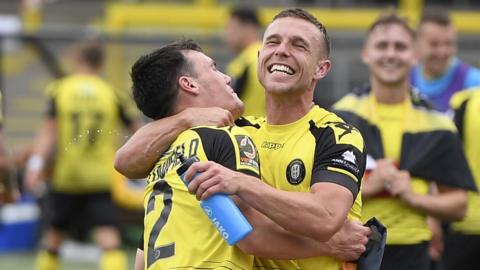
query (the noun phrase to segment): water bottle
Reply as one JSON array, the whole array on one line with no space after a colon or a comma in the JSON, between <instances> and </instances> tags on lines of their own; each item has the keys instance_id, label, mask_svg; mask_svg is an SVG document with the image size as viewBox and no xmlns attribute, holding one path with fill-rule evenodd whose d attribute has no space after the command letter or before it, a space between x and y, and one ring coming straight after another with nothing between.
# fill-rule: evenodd
<instances>
[{"instance_id":1,"label":"water bottle","mask_svg":"<svg viewBox=\"0 0 480 270\"><path fill-rule=\"evenodd\" d=\"M234 245L246 236L252 231L252 227L242 213L228 195L222 193L218 193L211 196L207 199L201 201L200 206L224 239L226 240L229 245ZM176 154L182 163L182 165L177 169L177 173L185 184L188 186L188 182L184 181L184 174L191 165L200 160L195 156L186 159L182 154ZM194 177L198 174L197 172Z\"/></svg>"}]
</instances>

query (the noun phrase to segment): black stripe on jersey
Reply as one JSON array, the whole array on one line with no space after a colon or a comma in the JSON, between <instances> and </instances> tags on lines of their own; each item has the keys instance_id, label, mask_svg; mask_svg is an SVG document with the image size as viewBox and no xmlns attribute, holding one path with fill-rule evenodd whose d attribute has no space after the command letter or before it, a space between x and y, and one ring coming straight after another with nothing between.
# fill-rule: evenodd
<instances>
[{"instance_id":1,"label":"black stripe on jersey","mask_svg":"<svg viewBox=\"0 0 480 270\"><path fill-rule=\"evenodd\" d=\"M225 130L209 128L195 128L191 130L194 130L198 134L202 142L204 150L208 160L213 161L226 167L230 169L238 171L254 177L259 178L259 175L252 171L248 170L238 170L237 165L235 151L234 146L232 140L228 134Z\"/></svg>"},{"instance_id":2,"label":"black stripe on jersey","mask_svg":"<svg viewBox=\"0 0 480 270\"><path fill-rule=\"evenodd\" d=\"M407 170L414 176L437 182L442 185L470 190L474 191L477 190L465 156L463 152L461 142L457 134L451 131L445 130L432 131L417 133L405 133L403 137L401 157L400 160L400 169Z\"/></svg>"},{"instance_id":3,"label":"black stripe on jersey","mask_svg":"<svg viewBox=\"0 0 480 270\"><path fill-rule=\"evenodd\" d=\"M126 108L120 103L117 104L118 108L119 118L120 118L122 122L125 126L129 126L131 125L133 121L129 116L126 111Z\"/></svg>"},{"instance_id":4,"label":"black stripe on jersey","mask_svg":"<svg viewBox=\"0 0 480 270\"><path fill-rule=\"evenodd\" d=\"M469 99L468 99L464 101L459 108L455 110L454 116L453 120L458 130L459 135L462 140L463 140L464 133L464 129L465 113L466 109Z\"/></svg>"},{"instance_id":5,"label":"black stripe on jersey","mask_svg":"<svg viewBox=\"0 0 480 270\"><path fill-rule=\"evenodd\" d=\"M355 200L357 195L358 195L360 187L360 185L355 182L348 176L342 173L336 172L335 171L321 170L316 173L315 178L316 179L315 183L325 182L334 183L338 184L344 187L345 187L352 192L354 200ZM313 176L312 179L313 181Z\"/></svg>"},{"instance_id":6,"label":"black stripe on jersey","mask_svg":"<svg viewBox=\"0 0 480 270\"><path fill-rule=\"evenodd\" d=\"M195 128L191 130L193 130L198 134L202 142L203 148L205 152L206 156L208 160L216 162L232 170L236 170L236 160L234 146L230 137L225 130L209 128Z\"/></svg>"},{"instance_id":7,"label":"black stripe on jersey","mask_svg":"<svg viewBox=\"0 0 480 270\"><path fill-rule=\"evenodd\" d=\"M246 127L244 126L253 127L257 129L260 129L260 125L257 123L258 124L254 124L249 121L245 118L243 117L241 117L235 121L236 126L241 127Z\"/></svg>"},{"instance_id":8,"label":"black stripe on jersey","mask_svg":"<svg viewBox=\"0 0 480 270\"><path fill-rule=\"evenodd\" d=\"M312 170L311 185L320 182L333 182L345 187L351 191L354 199L356 198L360 189L361 180L364 172L366 159L364 154L354 146L347 144L337 144L333 130L328 127L324 128L316 127L314 122L310 121L310 131L315 138L315 151L313 168ZM329 173L329 167L338 168L346 171L352 174L356 179L356 181L346 174L336 173ZM354 162L346 160L343 155L348 152L355 156Z\"/></svg>"},{"instance_id":9,"label":"black stripe on jersey","mask_svg":"<svg viewBox=\"0 0 480 270\"><path fill-rule=\"evenodd\" d=\"M366 120L355 114L351 112L341 110L337 110L333 112L340 117L347 123L351 124L359 130L363 137L366 144L366 152L370 155L375 159L379 159L384 157L384 151L382 143L369 144L366 142L382 142L381 133L377 126L371 124Z\"/></svg>"},{"instance_id":10,"label":"black stripe on jersey","mask_svg":"<svg viewBox=\"0 0 480 270\"><path fill-rule=\"evenodd\" d=\"M55 100L54 98L50 98L47 102L47 116L48 116L52 118L56 117L56 105Z\"/></svg>"},{"instance_id":11,"label":"black stripe on jersey","mask_svg":"<svg viewBox=\"0 0 480 270\"><path fill-rule=\"evenodd\" d=\"M245 90L247 85L248 79L248 74L249 68L250 67L246 66L243 72L240 77L236 78L235 79L234 87L233 87L235 92L237 93L238 97L242 98L246 91Z\"/></svg>"}]
</instances>

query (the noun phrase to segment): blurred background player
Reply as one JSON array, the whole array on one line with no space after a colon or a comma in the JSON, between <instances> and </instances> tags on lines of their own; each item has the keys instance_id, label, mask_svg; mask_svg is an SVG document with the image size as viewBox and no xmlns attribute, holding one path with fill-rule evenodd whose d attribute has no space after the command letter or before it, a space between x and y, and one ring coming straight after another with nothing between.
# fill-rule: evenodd
<instances>
[{"instance_id":1,"label":"blurred background player","mask_svg":"<svg viewBox=\"0 0 480 270\"><path fill-rule=\"evenodd\" d=\"M461 270L472 269L473 265L478 265L478 252L480 248L480 196L477 192L468 192L468 203L466 216L462 221L451 223L449 232L445 234L445 250L442 258L443 262L443 266L445 270ZM454 121L462 138L464 150L477 186L480 187L480 138L478 135L480 131L480 123L478 120L478 115L480 111L480 88L476 88L471 90L463 91L456 93L452 98L451 105L454 112Z\"/></svg>"},{"instance_id":2,"label":"blurred background player","mask_svg":"<svg viewBox=\"0 0 480 270\"><path fill-rule=\"evenodd\" d=\"M0 207L4 204L13 202L19 197L19 193L17 187L16 179L13 178L11 172L12 168L12 164L5 146L4 135L2 130L4 121L3 116L3 101L1 91L0 94Z\"/></svg>"},{"instance_id":3,"label":"blurred background player","mask_svg":"<svg viewBox=\"0 0 480 270\"><path fill-rule=\"evenodd\" d=\"M409 78L409 72L416 60L414 51L415 33L404 19L393 13L386 13L376 20L368 30L361 58L370 70L370 86L356 91L346 96L335 104L334 108L342 118L359 129L365 140L367 151L367 169L370 173L366 175L362 188L363 200L362 219L367 220L373 216L379 218L388 228L387 244L382 263L381 269L430 270L429 243L432 233L427 224L427 215L446 220L462 220L466 211L466 190L475 190L475 186L458 138L454 124L445 116L429 108L426 104L412 89ZM431 182L438 186L438 193L430 193Z\"/></svg>"},{"instance_id":4,"label":"blurred background player","mask_svg":"<svg viewBox=\"0 0 480 270\"><path fill-rule=\"evenodd\" d=\"M411 82L414 87L418 88L421 93L427 96L435 109L444 112L448 111L450 97L456 92L465 89L480 85L480 70L462 61L456 56L457 50L457 34L453 25L447 12L439 9L429 9L427 8L421 17L418 29L417 47L419 59L419 64L412 69L411 74Z\"/></svg>"},{"instance_id":5,"label":"blurred background player","mask_svg":"<svg viewBox=\"0 0 480 270\"><path fill-rule=\"evenodd\" d=\"M67 233L75 227L86 226L93 229L93 238L102 250L100 270L127 269L127 257L121 249L121 240L118 228L118 211L111 198L111 181L114 175L113 164L114 154L123 130L120 124L124 124L134 131L138 125L125 112L114 91L100 76L104 55L103 47L98 42L86 41L80 45L73 54L74 66L74 73L51 84L47 92L49 103L46 118L37 136L25 173L24 185L31 193L39 193L46 161L52 154L54 161L50 192L47 196L49 223L44 234L44 250L39 252L35 270L59 269L58 253Z\"/></svg>"},{"instance_id":6,"label":"blurred background player","mask_svg":"<svg viewBox=\"0 0 480 270\"><path fill-rule=\"evenodd\" d=\"M257 77L257 59L259 50L261 46L261 26L258 18L256 8L245 6L239 6L231 10L229 19L225 31L225 41L228 48L237 56L227 65L227 73L232 77L234 82L232 87L236 92L245 105L245 115L260 116L265 116L265 97L263 88Z\"/></svg>"}]
</instances>

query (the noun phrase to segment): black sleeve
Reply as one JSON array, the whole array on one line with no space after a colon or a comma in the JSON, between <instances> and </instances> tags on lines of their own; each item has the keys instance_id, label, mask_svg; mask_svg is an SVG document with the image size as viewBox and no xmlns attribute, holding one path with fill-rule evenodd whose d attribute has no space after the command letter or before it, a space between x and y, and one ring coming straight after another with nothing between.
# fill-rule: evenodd
<instances>
[{"instance_id":1,"label":"black sleeve","mask_svg":"<svg viewBox=\"0 0 480 270\"><path fill-rule=\"evenodd\" d=\"M120 103L118 103L118 108L119 116L123 124L128 127L129 126L131 125L133 121L128 115L124 106Z\"/></svg>"},{"instance_id":2,"label":"black sleeve","mask_svg":"<svg viewBox=\"0 0 480 270\"><path fill-rule=\"evenodd\" d=\"M237 166L237 159L235 153L235 146L226 130L213 129L209 128L195 128L194 130L198 133L202 141L203 146L207 159L218 163L232 170L238 171L258 178L260 176L249 170L239 170Z\"/></svg>"},{"instance_id":3,"label":"black sleeve","mask_svg":"<svg viewBox=\"0 0 480 270\"><path fill-rule=\"evenodd\" d=\"M246 85L247 87L248 75L249 67L247 66L244 70L241 76L237 78L235 78L235 82L233 88L234 90L240 98L242 98L245 91Z\"/></svg>"},{"instance_id":4,"label":"black sleeve","mask_svg":"<svg viewBox=\"0 0 480 270\"><path fill-rule=\"evenodd\" d=\"M54 98L49 98L49 100L47 102L47 116L53 118L57 117L56 116L56 103Z\"/></svg>"},{"instance_id":5,"label":"black sleeve","mask_svg":"<svg viewBox=\"0 0 480 270\"><path fill-rule=\"evenodd\" d=\"M312 125L310 129L316 138L315 153L311 185L320 182L329 182L336 183L343 186L351 191L354 199L355 199L360 190L361 180L364 174L366 162L365 149L362 151L352 144L347 144L337 143L333 130L329 127L323 128L318 128ZM338 122L347 127L351 127L350 125ZM359 132L352 129L351 132ZM358 133L354 136L360 136Z\"/></svg>"},{"instance_id":6,"label":"black sleeve","mask_svg":"<svg viewBox=\"0 0 480 270\"><path fill-rule=\"evenodd\" d=\"M465 111L469 100L467 99L462 103L460 107L454 110L454 116L453 120L458 130L459 135L462 140L463 140L464 128L464 123Z\"/></svg>"}]
</instances>

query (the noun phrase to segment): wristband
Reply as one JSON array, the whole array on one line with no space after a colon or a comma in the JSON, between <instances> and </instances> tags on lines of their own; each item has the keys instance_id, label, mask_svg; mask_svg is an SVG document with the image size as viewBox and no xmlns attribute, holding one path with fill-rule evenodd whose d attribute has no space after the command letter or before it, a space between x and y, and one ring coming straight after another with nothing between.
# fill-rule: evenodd
<instances>
[{"instance_id":1,"label":"wristband","mask_svg":"<svg viewBox=\"0 0 480 270\"><path fill-rule=\"evenodd\" d=\"M39 171L43 169L44 163L44 159L39 155L32 155L28 160L26 169L32 171Z\"/></svg>"}]
</instances>

